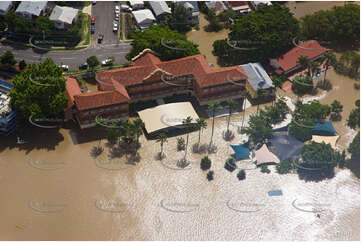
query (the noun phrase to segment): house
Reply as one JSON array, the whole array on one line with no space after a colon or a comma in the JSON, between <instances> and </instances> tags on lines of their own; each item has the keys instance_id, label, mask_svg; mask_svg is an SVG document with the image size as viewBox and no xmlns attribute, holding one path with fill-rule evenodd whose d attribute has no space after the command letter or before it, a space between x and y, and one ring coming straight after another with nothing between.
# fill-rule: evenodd
<instances>
[{"instance_id":1,"label":"house","mask_svg":"<svg viewBox=\"0 0 361 242\"><path fill-rule=\"evenodd\" d=\"M0 16L2 16L6 15L8 11L12 8L13 4L13 2L11 1L0 1Z\"/></svg>"},{"instance_id":2,"label":"house","mask_svg":"<svg viewBox=\"0 0 361 242\"><path fill-rule=\"evenodd\" d=\"M165 1L149 1L149 4L153 11L153 14L154 12L156 18L159 18L166 15L170 15L172 14L171 9L170 9Z\"/></svg>"},{"instance_id":3,"label":"house","mask_svg":"<svg viewBox=\"0 0 361 242\"><path fill-rule=\"evenodd\" d=\"M254 8L255 9L257 9L258 6L263 5L267 5L271 6L272 5L271 1L250 1L250 2Z\"/></svg>"},{"instance_id":4,"label":"house","mask_svg":"<svg viewBox=\"0 0 361 242\"><path fill-rule=\"evenodd\" d=\"M45 15L48 7L48 2L46 1L22 1L15 11L16 16L23 18L32 19L41 16Z\"/></svg>"},{"instance_id":5,"label":"house","mask_svg":"<svg viewBox=\"0 0 361 242\"><path fill-rule=\"evenodd\" d=\"M67 7L55 6L49 18L50 20L54 21L54 26L59 29L62 29L71 27L76 21L78 17L78 10L70 7Z\"/></svg>"},{"instance_id":6,"label":"house","mask_svg":"<svg viewBox=\"0 0 361 242\"><path fill-rule=\"evenodd\" d=\"M182 5L182 6L190 11L189 21L193 24L198 24L199 22L199 13L198 2L196 1L178 1L174 3L177 5Z\"/></svg>"},{"instance_id":7,"label":"house","mask_svg":"<svg viewBox=\"0 0 361 242\"><path fill-rule=\"evenodd\" d=\"M251 10L251 9L247 1L227 1L226 3L229 7L229 8L238 13L242 15L248 14Z\"/></svg>"},{"instance_id":8,"label":"house","mask_svg":"<svg viewBox=\"0 0 361 242\"><path fill-rule=\"evenodd\" d=\"M208 9L214 9L216 14L217 15L227 10L228 8L224 3L223 1L209 1L205 2L205 4L206 5Z\"/></svg>"},{"instance_id":9,"label":"house","mask_svg":"<svg viewBox=\"0 0 361 242\"><path fill-rule=\"evenodd\" d=\"M270 66L274 68L274 72L278 74L283 74L289 77L302 70L301 66L297 63L300 56L305 56L312 60L316 60L320 58L324 53L331 50L321 46L316 40L310 40L302 42L294 47L290 50L282 55L278 57L273 59L269 59Z\"/></svg>"},{"instance_id":10,"label":"house","mask_svg":"<svg viewBox=\"0 0 361 242\"><path fill-rule=\"evenodd\" d=\"M143 1L133 0L135 1L131 0L133 1L129 1L129 3L133 10L139 9L143 9L144 7L144 3Z\"/></svg>"},{"instance_id":11,"label":"house","mask_svg":"<svg viewBox=\"0 0 361 242\"><path fill-rule=\"evenodd\" d=\"M4 135L6 136L13 132L16 128L17 123L16 120L16 116L17 112L10 106L10 97L8 94L11 89L13 86L12 84L4 81L0 80L0 135Z\"/></svg>"},{"instance_id":12,"label":"house","mask_svg":"<svg viewBox=\"0 0 361 242\"><path fill-rule=\"evenodd\" d=\"M137 24L140 29L144 30L149 28L151 24L155 23L156 20L152 12L148 9L144 9L142 10L132 11L132 13Z\"/></svg>"},{"instance_id":13,"label":"house","mask_svg":"<svg viewBox=\"0 0 361 242\"><path fill-rule=\"evenodd\" d=\"M245 72L248 77L247 79L246 86L247 91L249 92L252 98L257 98L258 96L259 90L268 90L270 94L271 93L274 93L275 89L275 86L274 86L272 81L267 73L261 65L260 63L250 63L242 65L241 66L242 68Z\"/></svg>"}]
</instances>

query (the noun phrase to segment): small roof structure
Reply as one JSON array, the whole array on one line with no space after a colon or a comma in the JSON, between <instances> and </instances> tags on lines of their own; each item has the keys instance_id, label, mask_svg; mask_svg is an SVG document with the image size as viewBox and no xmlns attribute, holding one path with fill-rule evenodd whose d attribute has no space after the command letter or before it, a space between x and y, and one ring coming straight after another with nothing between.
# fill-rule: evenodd
<instances>
[{"instance_id":1,"label":"small roof structure","mask_svg":"<svg viewBox=\"0 0 361 242\"><path fill-rule=\"evenodd\" d=\"M144 6L144 1L134 0L128 2L130 3L130 4L133 8L139 6Z\"/></svg>"},{"instance_id":2,"label":"small roof structure","mask_svg":"<svg viewBox=\"0 0 361 242\"><path fill-rule=\"evenodd\" d=\"M278 158L278 157L268 150L268 148L266 144L262 144L264 145L259 149L254 152L255 154L255 158L257 162L257 166L258 165L269 163L279 163L280 161Z\"/></svg>"},{"instance_id":3,"label":"small roof structure","mask_svg":"<svg viewBox=\"0 0 361 242\"><path fill-rule=\"evenodd\" d=\"M157 17L164 14L171 14L171 9L170 9L165 1L149 1L149 3L153 11L156 16Z\"/></svg>"},{"instance_id":4,"label":"small roof structure","mask_svg":"<svg viewBox=\"0 0 361 242\"><path fill-rule=\"evenodd\" d=\"M49 18L50 20L55 21L60 21L64 23L71 24L72 24L74 19L78 14L78 10L74 8L64 6L64 7L59 6L55 6Z\"/></svg>"},{"instance_id":5,"label":"small roof structure","mask_svg":"<svg viewBox=\"0 0 361 242\"><path fill-rule=\"evenodd\" d=\"M317 143L321 143L323 142L327 144L330 144L333 149L337 148L336 147L336 143L339 137L339 135L333 136L324 136L312 135L312 140L310 141L313 141Z\"/></svg>"},{"instance_id":6,"label":"small roof structure","mask_svg":"<svg viewBox=\"0 0 361 242\"><path fill-rule=\"evenodd\" d=\"M300 152L300 150L304 144L300 141L295 138L294 136L280 133L279 134L275 133L274 134L273 136L270 140L270 141L272 145L270 149L280 160L284 160L295 157L299 156Z\"/></svg>"},{"instance_id":7,"label":"small roof structure","mask_svg":"<svg viewBox=\"0 0 361 242\"><path fill-rule=\"evenodd\" d=\"M176 5L183 5L186 9L190 9L193 12L198 12L199 10L198 6L198 2L196 1L176 1Z\"/></svg>"},{"instance_id":8,"label":"small roof structure","mask_svg":"<svg viewBox=\"0 0 361 242\"><path fill-rule=\"evenodd\" d=\"M230 145L232 149L233 149L235 153L234 156L236 160L244 159L249 158L250 154L250 151L247 145L243 144L241 145Z\"/></svg>"},{"instance_id":9,"label":"small roof structure","mask_svg":"<svg viewBox=\"0 0 361 242\"><path fill-rule=\"evenodd\" d=\"M13 1L0 1L0 15L5 15L11 8L13 3L11 2Z\"/></svg>"},{"instance_id":10,"label":"small roof structure","mask_svg":"<svg viewBox=\"0 0 361 242\"><path fill-rule=\"evenodd\" d=\"M338 132L335 130L331 121L325 121L327 122L320 123L316 123L314 128L312 129L313 133L323 132L333 134L334 134Z\"/></svg>"},{"instance_id":11,"label":"small roof structure","mask_svg":"<svg viewBox=\"0 0 361 242\"><path fill-rule=\"evenodd\" d=\"M26 13L30 15L39 16L40 16L42 10L43 12L47 6L48 2L46 1L22 1L18 7L17 6L16 12L22 13Z\"/></svg>"},{"instance_id":12,"label":"small roof structure","mask_svg":"<svg viewBox=\"0 0 361 242\"><path fill-rule=\"evenodd\" d=\"M182 125L183 120L188 117L192 117L192 123L196 123L196 119L199 118L192 105L190 102L178 102L176 103L172 103L160 105L155 107L146 109L138 112L139 116L144 123L145 124L145 128L148 134L164 129L168 128Z\"/></svg>"},{"instance_id":13,"label":"small roof structure","mask_svg":"<svg viewBox=\"0 0 361 242\"><path fill-rule=\"evenodd\" d=\"M248 81L255 92L259 89L267 89L273 87L274 87L273 83L269 76L260 63L247 63L249 64L240 65L246 73L248 77Z\"/></svg>"},{"instance_id":14,"label":"small roof structure","mask_svg":"<svg viewBox=\"0 0 361 242\"><path fill-rule=\"evenodd\" d=\"M142 26L145 28L151 23L155 21L157 21L156 20L152 12L148 9L141 9L143 10L132 11L132 13L138 25L142 28Z\"/></svg>"},{"instance_id":15,"label":"small roof structure","mask_svg":"<svg viewBox=\"0 0 361 242\"><path fill-rule=\"evenodd\" d=\"M226 5L225 5L223 1L209 1L205 2L205 5L210 9L214 9L217 16L220 12L221 13L227 10L228 9Z\"/></svg>"}]
</instances>

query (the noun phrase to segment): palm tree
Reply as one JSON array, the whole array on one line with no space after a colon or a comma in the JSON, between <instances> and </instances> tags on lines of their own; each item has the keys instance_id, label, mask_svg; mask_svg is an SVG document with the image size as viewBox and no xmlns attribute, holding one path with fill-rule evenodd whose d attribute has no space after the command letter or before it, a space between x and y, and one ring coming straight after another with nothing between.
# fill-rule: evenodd
<instances>
[{"instance_id":1,"label":"palm tree","mask_svg":"<svg viewBox=\"0 0 361 242\"><path fill-rule=\"evenodd\" d=\"M212 144L214 131L215 115L216 111L220 109L221 107L220 103L219 101L215 101L209 104L208 105L208 110L212 111L212 119L213 117L212 126L212 130L210 143L209 147L212 147Z\"/></svg>"},{"instance_id":2,"label":"palm tree","mask_svg":"<svg viewBox=\"0 0 361 242\"><path fill-rule=\"evenodd\" d=\"M160 159L162 159L163 155L163 146L166 141L167 143L167 137L166 133L163 132L159 134L156 139L157 139L156 142L159 143L160 143L161 147L160 155Z\"/></svg>"},{"instance_id":3,"label":"palm tree","mask_svg":"<svg viewBox=\"0 0 361 242\"><path fill-rule=\"evenodd\" d=\"M186 126L189 126L191 124L192 120L193 119L189 116L185 119L183 119L182 124ZM189 133L187 132L186 144L185 151L184 160L186 160L187 152L189 137Z\"/></svg>"},{"instance_id":4,"label":"palm tree","mask_svg":"<svg viewBox=\"0 0 361 242\"><path fill-rule=\"evenodd\" d=\"M309 65L309 67L311 71L311 76L315 76L313 75L316 74L320 71L320 64L316 61L311 61Z\"/></svg>"},{"instance_id":5,"label":"palm tree","mask_svg":"<svg viewBox=\"0 0 361 242\"><path fill-rule=\"evenodd\" d=\"M228 99L230 100L227 100L227 103L229 107L229 113L227 125L227 135L229 132L229 126L232 113L232 112L236 107L237 103L232 99Z\"/></svg>"},{"instance_id":6,"label":"palm tree","mask_svg":"<svg viewBox=\"0 0 361 242\"><path fill-rule=\"evenodd\" d=\"M297 61L297 64L301 66L303 68L301 69L306 69L307 67L308 71L308 75L310 76L310 59L306 56L300 56Z\"/></svg>"},{"instance_id":7,"label":"palm tree","mask_svg":"<svg viewBox=\"0 0 361 242\"><path fill-rule=\"evenodd\" d=\"M137 119L134 121L133 122L135 130L136 137L137 141L138 144L139 142L139 138L143 133L144 124L142 120L138 118L139 119Z\"/></svg>"},{"instance_id":8,"label":"palm tree","mask_svg":"<svg viewBox=\"0 0 361 242\"><path fill-rule=\"evenodd\" d=\"M196 119L196 121L198 123L195 124L197 129L199 130L198 148L199 150L201 135L201 131L207 127L207 123L204 118L200 118Z\"/></svg>"},{"instance_id":9,"label":"palm tree","mask_svg":"<svg viewBox=\"0 0 361 242\"><path fill-rule=\"evenodd\" d=\"M243 110L243 115L241 127L241 132L243 127L245 117L246 103L246 98L248 94L248 92L249 91L245 90L242 92L243 102L243 106L242 110L243 108L242 112Z\"/></svg>"},{"instance_id":10,"label":"palm tree","mask_svg":"<svg viewBox=\"0 0 361 242\"><path fill-rule=\"evenodd\" d=\"M333 66L336 62L336 57L334 53L329 51L325 53L324 53L322 57L321 58L321 63L324 62L325 64L325 69L324 80L325 82L326 78L327 71L332 64Z\"/></svg>"}]
</instances>

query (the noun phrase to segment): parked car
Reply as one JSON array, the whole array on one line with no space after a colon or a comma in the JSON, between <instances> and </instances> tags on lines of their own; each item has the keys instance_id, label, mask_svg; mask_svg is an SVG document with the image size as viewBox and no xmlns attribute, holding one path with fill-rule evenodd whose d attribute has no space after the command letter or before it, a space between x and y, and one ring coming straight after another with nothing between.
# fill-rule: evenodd
<instances>
[{"instance_id":1,"label":"parked car","mask_svg":"<svg viewBox=\"0 0 361 242\"><path fill-rule=\"evenodd\" d=\"M67 65L61 65L58 67L61 67L63 71L68 71L69 70L69 66Z\"/></svg>"},{"instance_id":2,"label":"parked car","mask_svg":"<svg viewBox=\"0 0 361 242\"><path fill-rule=\"evenodd\" d=\"M125 12L131 12L132 10L132 8L127 5L123 4L120 6L120 9Z\"/></svg>"},{"instance_id":3,"label":"parked car","mask_svg":"<svg viewBox=\"0 0 361 242\"><path fill-rule=\"evenodd\" d=\"M92 17L91 20L91 24L95 24L95 17Z\"/></svg>"},{"instance_id":4,"label":"parked car","mask_svg":"<svg viewBox=\"0 0 361 242\"><path fill-rule=\"evenodd\" d=\"M92 4L95 5L96 3L96 1L92 1Z\"/></svg>"},{"instance_id":5,"label":"parked car","mask_svg":"<svg viewBox=\"0 0 361 242\"><path fill-rule=\"evenodd\" d=\"M87 69L88 67L88 65L86 61L85 63L84 63L78 67L80 68L78 69Z\"/></svg>"},{"instance_id":6,"label":"parked car","mask_svg":"<svg viewBox=\"0 0 361 242\"><path fill-rule=\"evenodd\" d=\"M109 58L104 60L101 62L102 67L103 66L107 66L112 65L113 61L113 60Z\"/></svg>"},{"instance_id":7,"label":"parked car","mask_svg":"<svg viewBox=\"0 0 361 242\"><path fill-rule=\"evenodd\" d=\"M102 41L104 37L105 36L101 34L99 35L98 36L98 43L100 44Z\"/></svg>"},{"instance_id":8,"label":"parked car","mask_svg":"<svg viewBox=\"0 0 361 242\"><path fill-rule=\"evenodd\" d=\"M117 21L119 21L120 15L121 14L117 13L116 12L114 20L115 19Z\"/></svg>"},{"instance_id":9,"label":"parked car","mask_svg":"<svg viewBox=\"0 0 361 242\"><path fill-rule=\"evenodd\" d=\"M120 9L118 5L116 5L114 10L116 14L117 13L120 13Z\"/></svg>"},{"instance_id":10,"label":"parked car","mask_svg":"<svg viewBox=\"0 0 361 242\"><path fill-rule=\"evenodd\" d=\"M113 32L117 32L118 30L118 22L117 21L113 21Z\"/></svg>"},{"instance_id":11,"label":"parked car","mask_svg":"<svg viewBox=\"0 0 361 242\"><path fill-rule=\"evenodd\" d=\"M91 34L94 34L95 30L95 26L93 25L91 25Z\"/></svg>"}]
</instances>

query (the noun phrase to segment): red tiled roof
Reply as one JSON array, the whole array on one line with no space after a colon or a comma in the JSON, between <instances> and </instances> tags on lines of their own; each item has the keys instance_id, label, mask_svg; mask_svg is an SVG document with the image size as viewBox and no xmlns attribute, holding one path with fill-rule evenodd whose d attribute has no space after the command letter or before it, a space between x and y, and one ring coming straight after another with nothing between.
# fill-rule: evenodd
<instances>
[{"instance_id":1,"label":"red tiled roof","mask_svg":"<svg viewBox=\"0 0 361 242\"><path fill-rule=\"evenodd\" d=\"M107 85L112 79L125 86L137 84L143 82L145 78L152 74L155 70L159 69L172 75L177 76L192 74L195 78L200 87L216 85L227 82L227 76L236 74L245 79L247 78L247 76L241 67L236 66L212 70L202 54L190 56L174 60L162 62L158 62L155 58L159 58L149 51L147 51L135 60L137 64L144 63L148 64L140 67L139 65L115 70L106 71L98 74L97 77L101 86Z\"/></svg>"},{"instance_id":2,"label":"red tiled roof","mask_svg":"<svg viewBox=\"0 0 361 242\"><path fill-rule=\"evenodd\" d=\"M306 56L311 59L312 59L320 55L325 52L329 51L330 49L325 48L320 45L316 40L311 40L303 42L289 51L283 55L275 59L279 64L284 71L287 71L297 66L297 61L300 56Z\"/></svg>"},{"instance_id":3,"label":"red tiled roof","mask_svg":"<svg viewBox=\"0 0 361 242\"><path fill-rule=\"evenodd\" d=\"M79 110L85 110L90 109L116 104L127 102L129 99L120 93L116 91L96 91L98 92L83 93L82 95L78 95L73 98L75 98L75 102Z\"/></svg>"},{"instance_id":4,"label":"red tiled roof","mask_svg":"<svg viewBox=\"0 0 361 242\"><path fill-rule=\"evenodd\" d=\"M232 7L237 7L247 5L248 7L248 5L247 1L228 1L228 4Z\"/></svg>"},{"instance_id":5,"label":"red tiled roof","mask_svg":"<svg viewBox=\"0 0 361 242\"><path fill-rule=\"evenodd\" d=\"M66 79L66 93L69 99L68 106L67 108L69 108L73 106L74 104L74 97L75 95L79 95L81 94L81 90L76 79L69 77L65 77L67 76L63 77Z\"/></svg>"}]
</instances>

